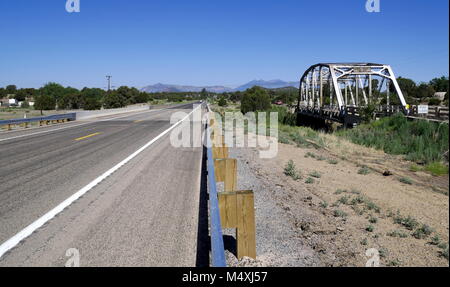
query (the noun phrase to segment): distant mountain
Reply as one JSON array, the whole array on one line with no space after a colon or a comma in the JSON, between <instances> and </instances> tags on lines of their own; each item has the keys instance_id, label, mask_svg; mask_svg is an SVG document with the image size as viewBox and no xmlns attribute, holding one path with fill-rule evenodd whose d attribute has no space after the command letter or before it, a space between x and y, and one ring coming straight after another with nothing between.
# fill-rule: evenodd
<instances>
[{"instance_id":1,"label":"distant mountain","mask_svg":"<svg viewBox=\"0 0 450 287\"><path fill-rule=\"evenodd\" d=\"M210 92L219 93L238 91L244 91L254 86L258 86L269 89L274 89L288 87L298 87L300 83L296 82L287 82L280 80L272 80L268 81L260 80L254 80L252 81L233 89L229 87L223 86L195 86L179 85L165 84L159 83L154 85L150 85L142 88L141 91L150 93L167 92L200 92L204 89Z\"/></svg>"},{"instance_id":2,"label":"distant mountain","mask_svg":"<svg viewBox=\"0 0 450 287\"><path fill-rule=\"evenodd\" d=\"M244 91L254 86L258 86L269 89L274 89L279 88L290 87L290 86L298 88L299 84L298 82L287 82L280 80L272 80L268 81L260 80L254 80L250 82L236 88L235 90L242 91Z\"/></svg>"},{"instance_id":3,"label":"distant mountain","mask_svg":"<svg viewBox=\"0 0 450 287\"><path fill-rule=\"evenodd\" d=\"M178 85L164 84L158 83L158 84L146 86L140 90L148 93L167 92L200 92L204 89L205 89L210 92L218 93L229 92L233 90L233 89L227 87L221 86L190 86Z\"/></svg>"}]
</instances>

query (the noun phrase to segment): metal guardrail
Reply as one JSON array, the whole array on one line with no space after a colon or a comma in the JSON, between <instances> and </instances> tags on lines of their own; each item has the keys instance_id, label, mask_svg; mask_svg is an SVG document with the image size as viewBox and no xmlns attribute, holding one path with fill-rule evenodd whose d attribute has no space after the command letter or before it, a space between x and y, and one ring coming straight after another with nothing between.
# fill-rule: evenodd
<instances>
[{"instance_id":1,"label":"metal guardrail","mask_svg":"<svg viewBox=\"0 0 450 287\"><path fill-rule=\"evenodd\" d=\"M206 134L207 146L207 167L208 177L210 209L210 223L211 243L212 263L213 267L226 267L226 263L224 246L220 214L216 184L215 169L212 149L211 134L211 130ZM208 113L210 110L207 105ZM209 121L207 125L209 128Z\"/></svg>"},{"instance_id":2,"label":"metal guardrail","mask_svg":"<svg viewBox=\"0 0 450 287\"><path fill-rule=\"evenodd\" d=\"M65 119L66 120L72 121L76 120L76 113L71 113L67 114L63 114L47 116L43 117L39 117L19 119L4 120L0 120L0 126L11 124L14 125L26 123L37 122L42 121L61 120Z\"/></svg>"}]
</instances>

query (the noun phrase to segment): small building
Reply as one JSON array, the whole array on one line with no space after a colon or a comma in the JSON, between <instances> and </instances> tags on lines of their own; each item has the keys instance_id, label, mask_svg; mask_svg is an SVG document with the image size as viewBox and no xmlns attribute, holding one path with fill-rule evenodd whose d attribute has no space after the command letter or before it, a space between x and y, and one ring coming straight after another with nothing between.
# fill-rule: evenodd
<instances>
[{"instance_id":1,"label":"small building","mask_svg":"<svg viewBox=\"0 0 450 287\"><path fill-rule=\"evenodd\" d=\"M445 92L436 92L433 97L435 99L437 99L441 101L441 102L444 101L445 97L447 93Z\"/></svg>"},{"instance_id":2,"label":"small building","mask_svg":"<svg viewBox=\"0 0 450 287\"><path fill-rule=\"evenodd\" d=\"M19 106L19 104L17 100L15 99L8 99L8 106L13 107L15 106Z\"/></svg>"},{"instance_id":3,"label":"small building","mask_svg":"<svg viewBox=\"0 0 450 287\"><path fill-rule=\"evenodd\" d=\"M9 99L7 98L1 98L0 101L0 107L8 107L9 105Z\"/></svg>"}]
</instances>

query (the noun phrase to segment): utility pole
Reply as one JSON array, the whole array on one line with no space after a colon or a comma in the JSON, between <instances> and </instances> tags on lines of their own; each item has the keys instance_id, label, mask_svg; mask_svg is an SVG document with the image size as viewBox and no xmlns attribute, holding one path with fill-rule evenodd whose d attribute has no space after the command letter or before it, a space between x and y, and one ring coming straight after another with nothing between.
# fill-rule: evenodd
<instances>
[{"instance_id":1,"label":"utility pole","mask_svg":"<svg viewBox=\"0 0 450 287\"><path fill-rule=\"evenodd\" d=\"M112 76L108 75L106 77L108 81L108 91L112 90L111 89L111 80Z\"/></svg>"}]
</instances>

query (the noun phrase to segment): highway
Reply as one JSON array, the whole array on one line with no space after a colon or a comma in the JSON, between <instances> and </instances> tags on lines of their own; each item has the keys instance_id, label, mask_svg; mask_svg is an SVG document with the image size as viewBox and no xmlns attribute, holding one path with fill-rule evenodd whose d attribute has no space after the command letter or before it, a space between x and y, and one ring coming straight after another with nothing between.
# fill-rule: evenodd
<instances>
[{"instance_id":1,"label":"highway","mask_svg":"<svg viewBox=\"0 0 450 287\"><path fill-rule=\"evenodd\" d=\"M68 259L65 251L75 247L79 252L81 266L196 266L202 148L175 148L170 145L170 133L157 137L171 127L170 117L173 112L182 111L187 114L193 111L193 104L188 104L160 110L152 110L85 122L77 122L34 130L0 133L0 244L10 240L25 228L56 207L151 141L150 145L72 203L61 212L0 257L0 266L64 266Z\"/></svg>"}]
</instances>

